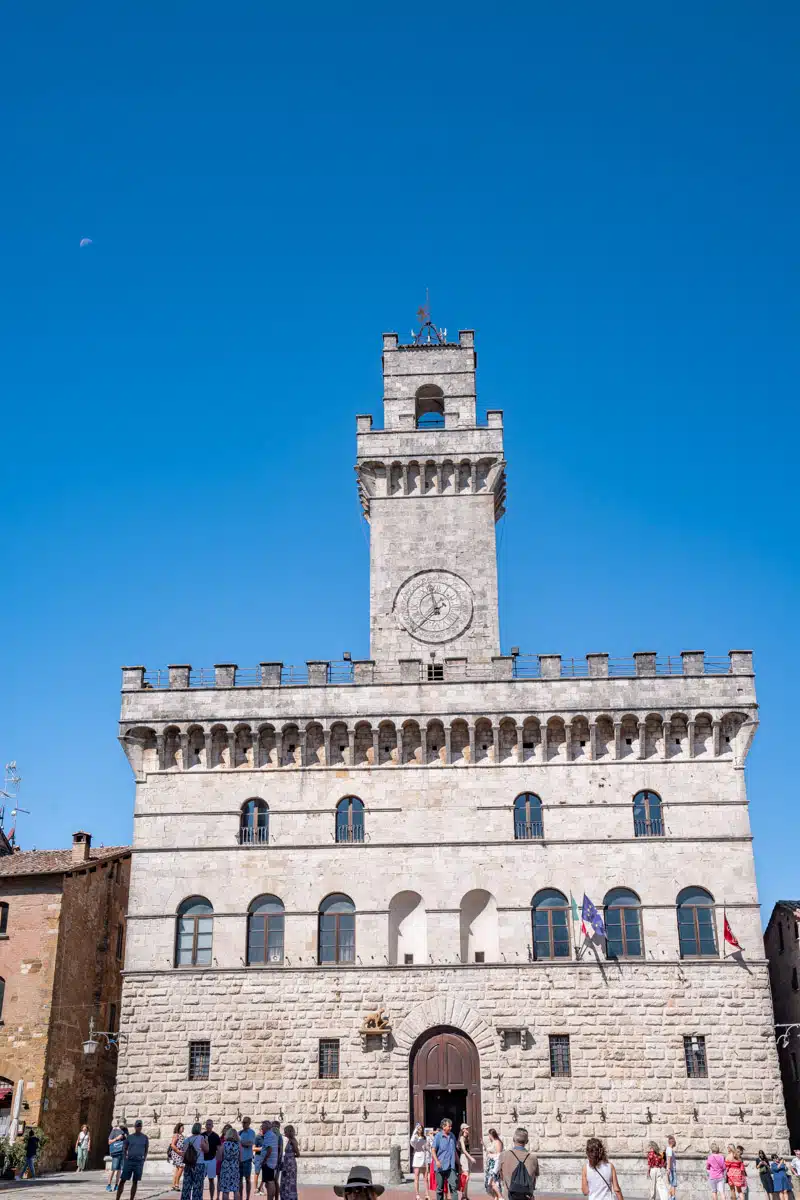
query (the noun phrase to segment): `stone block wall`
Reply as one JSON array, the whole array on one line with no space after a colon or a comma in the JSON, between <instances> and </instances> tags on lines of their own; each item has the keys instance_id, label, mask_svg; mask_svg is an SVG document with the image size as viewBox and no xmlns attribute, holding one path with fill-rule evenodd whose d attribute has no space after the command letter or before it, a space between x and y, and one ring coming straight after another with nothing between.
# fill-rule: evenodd
<instances>
[{"instance_id":1,"label":"stone block wall","mask_svg":"<svg viewBox=\"0 0 800 1200\"><path fill-rule=\"evenodd\" d=\"M709 1140L744 1139L748 1147L786 1145L785 1116L775 1082L777 1067L765 966L734 963L609 964L590 957L565 968L552 965L427 968L134 972L126 980L122 1021L130 1037L118 1078L118 1108L129 1119L158 1112L158 1126L149 1121L159 1160L175 1121L210 1116L220 1123L243 1114L258 1119L279 1116L296 1125L304 1155L303 1174L331 1180L340 1160L367 1159L385 1176L390 1144L406 1147L410 1121L409 1072L414 1043L427 1030L445 1024L470 1035L480 1054L483 1128L495 1125L506 1139L514 1129L513 1108L546 1158L544 1186L579 1168L578 1156L587 1136L599 1134L633 1177L648 1141L674 1132L687 1167L706 1154ZM706 1036L708 1079L687 1079L682 1037L694 1034ZM393 1027L388 1051L374 1038L364 1046L359 1031L365 1013L384 1005ZM570 1034L572 1078L550 1078L549 1033ZM210 1079L202 1084L188 1081L189 1041L211 1041ZM340 1039L340 1079L318 1079L319 1038ZM498 1024L524 1025L530 1034L527 1050L515 1043L502 1050Z\"/></svg>"}]
</instances>

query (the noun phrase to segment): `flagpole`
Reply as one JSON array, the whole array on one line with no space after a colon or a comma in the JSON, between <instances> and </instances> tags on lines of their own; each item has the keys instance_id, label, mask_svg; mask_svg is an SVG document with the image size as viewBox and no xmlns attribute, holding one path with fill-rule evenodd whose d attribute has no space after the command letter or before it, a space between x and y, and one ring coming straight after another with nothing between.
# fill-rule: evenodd
<instances>
[{"instance_id":1,"label":"flagpole","mask_svg":"<svg viewBox=\"0 0 800 1200\"><path fill-rule=\"evenodd\" d=\"M725 900L723 897L723 959L727 959L727 940L725 933L727 926L727 921Z\"/></svg>"}]
</instances>

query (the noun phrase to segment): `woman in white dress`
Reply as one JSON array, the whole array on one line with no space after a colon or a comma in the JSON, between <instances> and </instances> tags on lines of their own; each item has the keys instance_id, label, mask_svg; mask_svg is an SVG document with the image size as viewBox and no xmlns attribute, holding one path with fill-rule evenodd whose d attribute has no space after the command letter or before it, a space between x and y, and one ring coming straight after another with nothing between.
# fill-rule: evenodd
<instances>
[{"instance_id":1,"label":"woman in white dress","mask_svg":"<svg viewBox=\"0 0 800 1200\"><path fill-rule=\"evenodd\" d=\"M416 1123L410 1139L410 1143L412 1154L412 1166L414 1178L416 1200L422 1200L420 1189L420 1181L424 1181L425 1193L425 1200L428 1198L427 1174L428 1144L422 1123Z\"/></svg>"},{"instance_id":2,"label":"woman in white dress","mask_svg":"<svg viewBox=\"0 0 800 1200\"><path fill-rule=\"evenodd\" d=\"M614 1165L608 1161L604 1143L599 1138L591 1138L587 1140L586 1151L587 1158L582 1171L581 1189L584 1196L588 1196L590 1200L611 1200L613 1196L618 1200L623 1200Z\"/></svg>"}]
</instances>

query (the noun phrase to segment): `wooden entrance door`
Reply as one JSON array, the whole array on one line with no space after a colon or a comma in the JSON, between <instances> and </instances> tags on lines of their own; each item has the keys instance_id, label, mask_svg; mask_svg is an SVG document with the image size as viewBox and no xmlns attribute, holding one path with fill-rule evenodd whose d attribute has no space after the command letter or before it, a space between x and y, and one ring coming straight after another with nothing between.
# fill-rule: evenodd
<instances>
[{"instance_id":1,"label":"wooden entrance door","mask_svg":"<svg viewBox=\"0 0 800 1200\"><path fill-rule=\"evenodd\" d=\"M429 1031L420 1038L412 1051L411 1080L412 1120L426 1124L426 1092L428 1096L428 1115L437 1104L447 1113L447 1092L452 1095L454 1116L466 1099L466 1118L470 1128L470 1152L476 1160L475 1171L483 1171L479 1057L475 1045L467 1036L452 1028L440 1027ZM458 1138L458 1127L454 1131Z\"/></svg>"}]
</instances>

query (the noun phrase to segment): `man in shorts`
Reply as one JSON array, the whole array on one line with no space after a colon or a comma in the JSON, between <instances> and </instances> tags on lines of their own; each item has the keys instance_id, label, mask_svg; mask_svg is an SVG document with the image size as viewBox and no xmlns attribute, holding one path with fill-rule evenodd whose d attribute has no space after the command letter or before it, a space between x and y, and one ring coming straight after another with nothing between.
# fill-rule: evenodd
<instances>
[{"instance_id":1,"label":"man in shorts","mask_svg":"<svg viewBox=\"0 0 800 1200\"><path fill-rule=\"evenodd\" d=\"M242 1122L242 1129L239 1136L241 1151L240 1173L242 1178L246 1183L246 1200L250 1200L252 1184L253 1149L256 1139L255 1131L251 1129L251 1121L250 1117L243 1117ZM245 1191L244 1186L240 1192Z\"/></svg>"},{"instance_id":2,"label":"man in shorts","mask_svg":"<svg viewBox=\"0 0 800 1200\"><path fill-rule=\"evenodd\" d=\"M120 1176L120 1180L116 1194L117 1200L121 1200L126 1182L131 1179L130 1200L134 1200L149 1148L149 1140L142 1130L142 1120L136 1120L134 1127L134 1133L128 1136L125 1148L125 1155Z\"/></svg>"},{"instance_id":3,"label":"man in shorts","mask_svg":"<svg viewBox=\"0 0 800 1200\"><path fill-rule=\"evenodd\" d=\"M204 1135L208 1145L208 1151L205 1155L206 1174L208 1179L209 1193L210 1200L214 1200L217 1167L216 1156L221 1139L219 1134L213 1130L213 1120L209 1119L205 1122Z\"/></svg>"},{"instance_id":4,"label":"man in shorts","mask_svg":"<svg viewBox=\"0 0 800 1200\"><path fill-rule=\"evenodd\" d=\"M120 1175L124 1157L126 1132L118 1119L108 1136L109 1151L111 1163L107 1180L106 1191L110 1192L114 1190L119 1183Z\"/></svg>"},{"instance_id":5,"label":"man in shorts","mask_svg":"<svg viewBox=\"0 0 800 1200\"><path fill-rule=\"evenodd\" d=\"M265 1121L262 1125L261 1141L262 1145L262 1177L266 1186L268 1200L275 1200L276 1194L276 1175L278 1156L278 1135L274 1132L273 1122Z\"/></svg>"}]
</instances>

